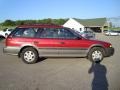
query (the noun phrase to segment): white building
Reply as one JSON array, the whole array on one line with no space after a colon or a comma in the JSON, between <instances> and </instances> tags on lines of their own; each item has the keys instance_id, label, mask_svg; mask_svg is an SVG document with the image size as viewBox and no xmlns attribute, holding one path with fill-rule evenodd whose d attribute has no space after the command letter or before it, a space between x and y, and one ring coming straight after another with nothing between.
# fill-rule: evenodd
<instances>
[{"instance_id":1,"label":"white building","mask_svg":"<svg viewBox=\"0 0 120 90\"><path fill-rule=\"evenodd\" d=\"M84 31L85 26L84 26L80 23L79 22L72 18L71 18L62 26L66 27L79 31Z\"/></svg>"},{"instance_id":2,"label":"white building","mask_svg":"<svg viewBox=\"0 0 120 90\"><path fill-rule=\"evenodd\" d=\"M107 18L102 18L88 19L79 19L71 18L62 26L66 27L76 30L79 32L81 32L88 29L88 28L94 31L95 32L103 32L103 28L105 27L109 27L108 26L106 19Z\"/></svg>"}]
</instances>

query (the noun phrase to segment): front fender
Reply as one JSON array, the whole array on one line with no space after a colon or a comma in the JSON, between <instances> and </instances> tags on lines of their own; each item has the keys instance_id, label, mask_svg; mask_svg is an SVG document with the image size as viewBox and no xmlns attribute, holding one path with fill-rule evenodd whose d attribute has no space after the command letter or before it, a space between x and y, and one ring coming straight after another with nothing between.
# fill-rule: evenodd
<instances>
[{"instance_id":1,"label":"front fender","mask_svg":"<svg viewBox=\"0 0 120 90\"><path fill-rule=\"evenodd\" d=\"M103 45L99 44L94 44L90 46L87 51L87 56L89 52L92 48L96 47L100 47L104 49L105 51L104 47L105 48Z\"/></svg>"}]
</instances>

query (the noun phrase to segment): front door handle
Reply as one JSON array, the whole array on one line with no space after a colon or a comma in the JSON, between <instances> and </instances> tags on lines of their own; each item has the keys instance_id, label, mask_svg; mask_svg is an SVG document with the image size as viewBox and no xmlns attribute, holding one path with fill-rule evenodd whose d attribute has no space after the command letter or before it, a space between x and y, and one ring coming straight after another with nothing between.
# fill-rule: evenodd
<instances>
[{"instance_id":1,"label":"front door handle","mask_svg":"<svg viewBox=\"0 0 120 90\"><path fill-rule=\"evenodd\" d=\"M40 42L34 41L34 44L38 44Z\"/></svg>"}]
</instances>

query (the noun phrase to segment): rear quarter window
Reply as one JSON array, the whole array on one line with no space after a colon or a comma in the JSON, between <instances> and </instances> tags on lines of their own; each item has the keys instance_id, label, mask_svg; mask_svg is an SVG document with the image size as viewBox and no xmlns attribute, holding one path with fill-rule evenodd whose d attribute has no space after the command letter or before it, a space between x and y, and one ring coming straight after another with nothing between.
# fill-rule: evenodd
<instances>
[{"instance_id":1,"label":"rear quarter window","mask_svg":"<svg viewBox=\"0 0 120 90\"><path fill-rule=\"evenodd\" d=\"M32 28L16 28L16 30L12 33L13 35L13 37L34 37L36 33L36 30Z\"/></svg>"}]
</instances>

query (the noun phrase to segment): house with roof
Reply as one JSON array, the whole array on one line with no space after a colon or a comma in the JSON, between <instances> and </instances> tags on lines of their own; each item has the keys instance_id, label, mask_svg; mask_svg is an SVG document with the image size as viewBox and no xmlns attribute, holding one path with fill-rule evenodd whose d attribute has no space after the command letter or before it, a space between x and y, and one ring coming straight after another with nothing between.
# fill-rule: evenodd
<instances>
[{"instance_id":1,"label":"house with roof","mask_svg":"<svg viewBox=\"0 0 120 90\"><path fill-rule=\"evenodd\" d=\"M103 29L106 27L108 27L108 24L106 18L102 18L88 19L81 19L71 18L62 26L66 27L76 30L79 32L83 32L82 31L90 29L94 31L95 32L103 32Z\"/></svg>"}]
</instances>

